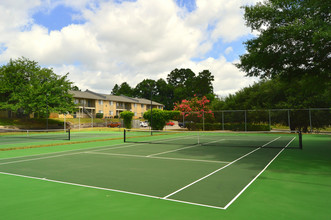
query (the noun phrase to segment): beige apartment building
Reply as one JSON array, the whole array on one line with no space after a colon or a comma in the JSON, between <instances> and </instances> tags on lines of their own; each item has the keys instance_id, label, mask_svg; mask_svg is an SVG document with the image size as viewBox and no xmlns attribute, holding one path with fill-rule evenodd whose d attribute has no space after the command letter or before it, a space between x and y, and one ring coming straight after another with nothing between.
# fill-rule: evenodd
<instances>
[{"instance_id":1,"label":"beige apartment building","mask_svg":"<svg viewBox=\"0 0 331 220\"><path fill-rule=\"evenodd\" d=\"M117 116L124 111L130 111L134 113L134 118L141 118L145 112L151 108L151 101L147 99L139 98L133 98L121 95L121 96L110 95L97 93L87 90L85 91L71 91L71 95L72 93L74 98L74 103L78 105L78 109L76 113L75 111L72 116L75 117L95 117L96 113L103 113L103 118L113 118ZM161 104L156 102L152 102L152 107L154 108L163 109L164 106Z\"/></svg>"}]
</instances>

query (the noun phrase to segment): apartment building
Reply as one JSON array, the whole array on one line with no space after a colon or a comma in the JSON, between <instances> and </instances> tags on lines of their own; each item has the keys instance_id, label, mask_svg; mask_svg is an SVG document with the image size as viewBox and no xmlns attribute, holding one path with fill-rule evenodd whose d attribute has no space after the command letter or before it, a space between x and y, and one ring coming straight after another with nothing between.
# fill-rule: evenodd
<instances>
[{"instance_id":1,"label":"apartment building","mask_svg":"<svg viewBox=\"0 0 331 220\"><path fill-rule=\"evenodd\" d=\"M74 103L78 105L78 110L73 115L78 115L86 117L95 117L96 113L103 113L103 117L108 118L112 118L119 115L122 111L130 111L134 113L134 118L141 118L145 112L151 108L151 101L147 99L139 98L133 98L121 95L121 96L102 94L88 90L84 91L71 91L71 95L72 93L74 98ZM152 101L152 107L154 108L163 109L164 106L162 104Z\"/></svg>"}]
</instances>

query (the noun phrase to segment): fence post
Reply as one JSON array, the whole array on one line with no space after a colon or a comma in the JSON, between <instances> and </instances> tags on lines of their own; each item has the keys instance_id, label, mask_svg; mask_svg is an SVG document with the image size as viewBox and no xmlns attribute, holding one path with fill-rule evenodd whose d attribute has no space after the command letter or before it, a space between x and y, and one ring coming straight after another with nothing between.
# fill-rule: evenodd
<instances>
[{"instance_id":1,"label":"fence post","mask_svg":"<svg viewBox=\"0 0 331 220\"><path fill-rule=\"evenodd\" d=\"M269 116L269 131L271 131L271 114L270 110L268 110Z\"/></svg>"},{"instance_id":2,"label":"fence post","mask_svg":"<svg viewBox=\"0 0 331 220\"><path fill-rule=\"evenodd\" d=\"M311 109L309 107L309 114L310 128L310 132L311 134L313 129L312 126L311 113Z\"/></svg>"},{"instance_id":3,"label":"fence post","mask_svg":"<svg viewBox=\"0 0 331 220\"><path fill-rule=\"evenodd\" d=\"M224 132L224 111L222 111L222 129Z\"/></svg>"},{"instance_id":4,"label":"fence post","mask_svg":"<svg viewBox=\"0 0 331 220\"><path fill-rule=\"evenodd\" d=\"M247 112L248 111L244 110L245 120L245 132L247 132Z\"/></svg>"},{"instance_id":5,"label":"fence post","mask_svg":"<svg viewBox=\"0 0 331 220\"><path fill-rule=\"evenodd\" d=\"M79 127L78 125L80 131L80 124L81 112L81 108L79 108L79 120L78 118L79 122Z\"/></svg>"},{"instance_id":6,"label":"fence post","mask_svg":"<svg viewBox=\"0 0 331 220\"><path fill-rule=\"evenodd\" d=\"M66 131L66 115L64 113L64 131Z\"/></svg>"},{"instance_id":7,"label":"fence post","mask_svg":"<svg viewBox=\"0 0 331 220\"><path fill-rule=\"evenodd\" d=\"M203 112L203 132L205 129L205 125L204 114L204 110Z\"/></svg>"},{"instance_id":8,"label":"fence post","mask_svg":"<svg viewBox=\"0 0 331 220\"><path fill-rule=\"evenodd\" d=\"M290 109L288 109L288 122L289 130L291 131L290 118Z\"/></svg>"}]
</instances>

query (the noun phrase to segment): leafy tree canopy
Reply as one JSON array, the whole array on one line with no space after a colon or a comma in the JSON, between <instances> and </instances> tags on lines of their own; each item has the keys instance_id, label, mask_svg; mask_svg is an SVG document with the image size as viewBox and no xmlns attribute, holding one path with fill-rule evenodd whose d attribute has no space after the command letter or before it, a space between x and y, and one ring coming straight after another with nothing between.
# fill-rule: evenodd
<instances>
[{"instance_id":1,"label":"leafy tree canopy","mask_svg":"<svg viewBox=\"0 0 331 220\"><path fill-rule=\"evenodd\" d=\"M182 116L187 120L191 121L200 122L203 117L206 119L210 120L214 118L214 114L212 112L210 108L210 100L208 100L205 95L201 98L194 96L195 97L189 100L183 99L180 103L176 103L173 110L180 111Z\"/></svg>"},{"instance_id":2,"label":"leafy tree canopy","mask_svg":"<svg viewBox=\"0 0 331 220\"><path fill-rule=\"evenodd\" d=\"M320 90L316 89L308 90L302 89L309 87L312 83L318 85L318 81L314 83L306 78L299 81L295 84L289 84L289 82L277 78L269 80L263 80L248 87L242 89L232 95L230 95L223 99L218 99L213 102L212 105L213 110L234 110L257 109L284 109L291 108L295 109L314 108L328 108L331 102L331 82L327 83L326 89Z\"/></svg>"},{"instance_id":3,"label":"leafy tree canopy","mask_svg":"<svg viewBox=\"0 0 331 220\"><path fill-rule=\"evenodd\" d=\"M144 118L144 119L148 120L149 124L151 124L153 130L163 130L164 126L165 126L166 122L179 116L180 112L178 111L172 111L157 109L152 109L152 113L151 110L146 111L143 116Z\"/></svg>"},{"instance_id":4,"label":"leafy tree canopy","mask_svg":"<svg viewBox=\"0 0 331 220\"><path fill-rule=\"evenodd\" d=\"M282 78L300 78L311 75L325 80L330 80L331 59L331 17L330 13L331 9L331 4L324 0L267 0L262 3L258 3L253 6L244 6L246 25L259 32L258 37L245 42L247 53L240 57L240 62L236 66L247 73L247 76L259 76L262 78L268 78L278 76L282 76Z\"/></svg>"},{"instance_id":5,"label":"leafy tree canopy","mask_svg":"<svg viewBox=\"0 0 331 220\"><path fill-rule=\"evenodd\" d=\"M122 117L124 121L124 125L126 129L127 127L129 130L132 126L132 119L134 115L134 113L129 111L124 111L120 113L121 119Z\"/></svg>"},{"instance_id":6,"label":"leafy tree canopy","mask_svg":"<svg viewBox=\"0 0 331 220\"><path fill-rule=\"evenodd\" d=\"M68 73L64 76L59 76L54 73L52 69L40 67L37 62L28 59L23 57L15 60L10 60L7 64L0 67L0 109L10 110L16 112L21 112L25 114L35 113L46 116L50 112L63 112L72 111L75 107L72 96L69 92L72 88L72 82L67 80Z\"/></svg>"},{"instance_id":7,"label":"leafy tree canopy","mask_svg":"<svg viewBox=\"0 0 331 220\"><path fill-rule=\"evenodd\" d=\"M119 87L116 83L111 93L111 94L118 95L125 95L135 97L150 99L152 91L152 100L161 103L165 105L165 109L173 109L175 101L176 103L184 99L189 99L194 97L194 95L201 97L207 96L209 100L213 100L215 96L213 93L213 87L212 82L214 81L214 77L209 70L204 70L197 75L193 71L189 69L176 69L169 73L166 80L161 78L157 81L150 79L145 79L137 84L135 88L131 88L126 82L122 83Z\"/></svg>"},{"instance_id":8,"label":"leafy tree canopy","mask_svg":"<svg viewBox=\"0 0 331 220\"><path fill-rule=\"evenodd\" d=\"M113 95L121 95L132 96L134 93L133 88L131 88L129 84L127 82L123 82L119 87L116 83L111 93Z\"/></svg>"}]
</instances>

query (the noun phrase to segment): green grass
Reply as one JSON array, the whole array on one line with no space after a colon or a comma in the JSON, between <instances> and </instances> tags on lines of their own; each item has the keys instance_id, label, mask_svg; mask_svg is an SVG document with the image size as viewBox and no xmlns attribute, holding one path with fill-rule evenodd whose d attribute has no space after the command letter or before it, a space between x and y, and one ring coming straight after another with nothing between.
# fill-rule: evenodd
<instances>
[{"instance_id":1,"label":"green grass","mask_svg":"<svg viewBox=\"0 0 331 220\"><path fill-rule=\"evenodd\" d=\"M8 118L0 118L0 126L13 127L21 128L22 129L41 128L46 128L47 119L46 121L46 119L28 118L16 118L12 119ZM56 119L48 119L48 123L50 127L63 127L63 122L60 121Z\"/></svg>"},{"instance_id":2,"label":"green grass","mask_svg":"<svg viewBox=\"0 0 331 220\"><path fill-rule=\"evenodd\" d=\"M0 211L2 219L328 219L331 215L330 205L331 185L331 137L324 135L304 135L303 150L297 150L291 149L283 151L280 155L256 181L226 210L222 210L145 197L76 186L40 180L0 174L0 187L1 191L0 202ZM35 155L53 152L61 152L71 150L84 149L121 143L121 140L115 141L76 144L61 146L1 152L0 158L8 158L27 155Z\"/></svg>"}]
</instances>

